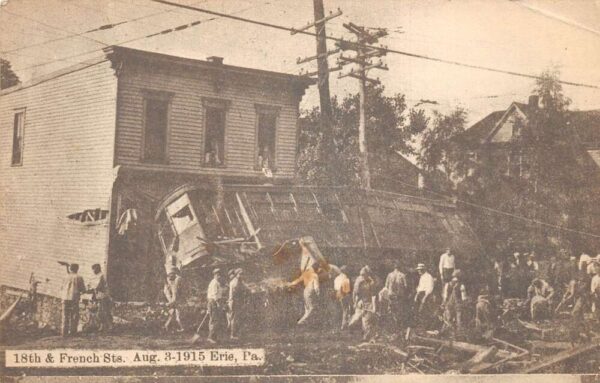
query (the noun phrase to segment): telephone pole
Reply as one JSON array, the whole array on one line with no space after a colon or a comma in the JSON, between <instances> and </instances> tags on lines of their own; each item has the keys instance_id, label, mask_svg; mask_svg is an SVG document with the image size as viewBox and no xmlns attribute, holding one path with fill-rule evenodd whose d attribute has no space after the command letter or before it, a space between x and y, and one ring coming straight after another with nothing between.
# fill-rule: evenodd
<instances>
[{"instance_id":1,"label":"telephone pole","mask_svg":"<svg viewBox=\"0 0 600 383\"><path fill-rule=\"evenodd\" d=\"M366 83L379 84L380 80L367 77L368 70L377 69L388 70L388 67L384 65L380 58L388 53L385 47L377 48L367 47L364 45L371 45L377 43L380 38L387 35L387 30L380 28L375 29L358 26L352 23L342 24L348 30L356 36L355 42L349 41L338 42L338 47L344 51L354 51L356 55L352 56L339 55L338 62L341 66L352 64L355 66L350 71L339 75L339 78L348 77L352 77L359 80L359 140L360 170L361 186L366 189L370 189L370 172L368 162L368 155L366 135ZM373 58L378 58L377 62Z\"/></svg>"},{"instance_id":2,"label":"telephone pole","mask_svg":"<svg viewBox=\"0 0 600 383\"><path fill-rule=\"evenodd\" d=\"M331 13L327 16L325 16L323 0L313 0L314 14L314 22L304 27L291 31L292 35L310 28L314 26L316 31L316 55L302 59L298 58L297 63L300 64L317 59L317 72L303 74L310 76L317 74L318 78L318 88L320 100L320 126L322 134L322 144L320 150L320 160L326 168L330 181L335 171L333 164L332 157L334 153L333 120L333 115L329 85L329 72L337 69L330 70L328 64L328 56L340 52L340 48L328 52L326 41L327 38L325 25L327 21L343 14L339 8L336 13Z\"/></svg>"}]
</instances>

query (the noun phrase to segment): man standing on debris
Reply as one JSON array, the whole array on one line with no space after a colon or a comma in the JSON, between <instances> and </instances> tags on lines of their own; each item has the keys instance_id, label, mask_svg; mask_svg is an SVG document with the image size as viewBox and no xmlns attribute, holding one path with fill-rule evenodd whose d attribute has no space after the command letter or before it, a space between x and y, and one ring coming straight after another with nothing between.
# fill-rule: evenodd
<instances>
[{"instance_id":1,"label":"man standing on debris","mask_svg":"<svg viewBox=\"0 0 600 383\"><path fill-rule=\"evenodd\" d=\"M456 330L462 330L463 326L463 318L464 310L467 299L466 287L462 281L462 274L460 270L456 269L452 275L452 280L444 286L444 301L443 305L444 309L444 317L445 327L451 326L456 328Z\"/></svg>"},{"instance_id":2,"label":"man standing on debris","mask_svg":"<svg viewBox=\"0 0 600 383\"><path fill-rule=\"evenodd\" d=\"M434 312L433 292L434 288L434 280L431 274L427 272L425 265L421 263L419 263L416 268L420 276L414 300L416 308L415 312L417 317L417 323L421 322L427 326L433 318Z\"/></svg>"},{"instance_id":3,"label":"man standing on debris","mask_svg":"<svg viewBox=\"0 0 600 383\"><path fill-rule=\"evenodd\" d=\"M527 290L527 296L530 307L531 319L536 321L550 317L550 310L552 306L551 302L554 295L554 289L545 281L539 278L535 278Z\"/></svg>"},{"instance_id":4,"label":"man standing on debris","mask_svg":"<svg viewBox=\"0 0 600 383\"><path fill-rule=\"evenodd\" d=\"M303 297L304 299L304 315L297 321L298 325L302 325L310 323L314 318L314 314L319 304L320 292L320 283L317 271L319 268L319 262L313 257L309 248L309 241L313 239L300 239L299 243L302 251L301 262L301 275L296 279L287 285L288 288L294 288L302 283L304 287Z\"/></svg>"},{"instance_id":5,"label":"man standing on debris","mask_svg":"<svg viewBox=\"0 0 600 383\"><path fill-rule=\"evenodd\" d=\"M370 266L364 266L360 271L359 275L355 281L353 292L353 300L355 308L355 312L349 324L349 327L353 327L359 320L362 322L363 334L363 340L371 340L376 334L375 324L376 320L376 282L369 267Z\"/></svg>"},{"instance_id":6,"label":"man standing on debris","mask_svg":"<svg viewBox=\"0 0 600 383\"><path fill-rule=\"evenodd\" d=\"M406 320L408 289L407 281L405 275L401 270L401 265L399 261L396 261L394 265L394 270L388 274L385 282L385 286L389 293L389 299L391 318L394 324L398 330L406 325Z\"/></svg>"},{"instance_id":7,"label":"man standing on debris","mask_svg":"<svg viewBox=\"0 0 600 383\"><path fill-rule=\"evenodd\" d=\"M60 262L61 264L66 266L68 275L64 283L62 290L62 336L76 335L80 316L79 313L79 307L80 295L86 291L86 289L83 278L78 274L79 265Z\"/></svg>"},{"instance_id":8,"label":"man standing on debris","mask_svg":"<svg viewBox=\"0 0 600 383\"><path fill-rule=\"evenodd\" d=\"M208 342L215 344L223 336L226 330L226 321L227 299L228 289L225 280L224 273L219 268L213 269L213 278L209 284L207 290L207 313L209 316L209 329Z\"/></svg>"},{"instance_id":9,"label":"man standing on debris","mask_svg":"<svg viewBox=\"0 0 600 383\"><path fill-rule=\"evenodd\" d=\"M177 327L176 331L180 332L184 331L180 318L179 304L181 299L180 295L181 279L179 269L173 267L168 270L167 278L163 290L164 295L167 300L168 314L168 318L164 325L165 331L169 331L171 325L174 320Z\"/></svg>"},{"instance_id":10,"label":"man standing on debris","mask_svg":"<svg viewBox=\"0 0 600 383\"><path fill-rule=\"evenodd\" d=\"M441 279L444 284L448 282L452 279L452 274L456 268L455 261L455 257L450 248L447 248L445 253L440 256L439 265L439 271Z\"/></svg>"},{"instance_id":11,"label":"man standing on debris","mask_svg":"<svg viewBox=\"0 0 600 383\"><path fill-rule=\"evenodd\" d=\"M233 339L238 339L242 313L244 312L244 303L247 299L249 290L242 279L243 270L241 268L237 268L234 272L233 278L230 282L229 287L229 298L228 302L229 312L230 338Z\"/></svg>"},{"instance_id":12,"label":"man standing on debris","mask_svg":"<svg viewBox=\"0 0 600 383\"><path fill-rule=\"evenodd\" d=\"M493 314L495 310L492 305L492 300L490 299L488 286L485 286L481 292L478 296L475 309L475 329L482 333L492 328L494 324L494 319Z\"/></svg>"},{"instance_id":13,"label":"man standing on debris","mask_svg":"<svg viewBox=\"0 0 600 383\"><path fill-rule=\"evenodd\" d=\"M90 288L90 292L92 293L94 298L98 303L98 312L99 326L98 331L106 331L111 329L112 325L112 321L111 306L112 302L109 294L107 281L105 276L102 272L100 264L92 264L92 270L94 274Z\"/></svg>"},{"instance_id":14,"label":"man standing on debris","mask_svg":"<svg viewBox=\"0 0 600 383\"><path fill-rule=\"evenodd\" d=\"M350 279L347 274L347 266L344 265L340 267L340 273L334 280L334 286L335 294L340 306L342 316L341 319L341 330L346 329L348 325L350 320L352 304L351 287L351 283Z\"/></svg>"}]
</instances>

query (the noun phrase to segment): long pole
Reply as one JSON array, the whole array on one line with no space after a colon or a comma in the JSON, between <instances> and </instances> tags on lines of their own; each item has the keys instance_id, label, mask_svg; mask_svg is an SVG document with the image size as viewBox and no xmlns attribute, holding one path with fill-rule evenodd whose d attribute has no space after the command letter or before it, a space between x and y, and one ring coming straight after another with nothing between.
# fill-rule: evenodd
<instances>
[{"instance_id":1,"label":"long pole","mask_svg":"<svg viewBox=\"0 0 600 383\"><path fill-rule=\"evenodd\" d=\"M360 64L360 69L359 73L360 77L359 82L359 132L359 148L360 164L361 184L363 188L370 189L370 173L368 163L368 155L366 137L366 120L365 116L366 84L366 73L364 64ZM363 54L360 51L359 56Z\"/></svg>"},{"instance_id":2,"label":"long pole","mask_svg":"<svg viewBox=\"0 0 600 383\"><path fill-rule=\"evenodd\" d=\"M320 121L323 143L321 150L320 157L330 179L335 170L332 167L331 155L332 157L334 149L333 141L333 117L329 85L329 70L328 66L325 21L322 21L315 24L316 32L317 54L318 76L318 86L320 101L320 106L321 116ZM325 18L323 0L313 0L314 12L314 17L315 21L322 20Z\"/></svg>"}]
</instances>

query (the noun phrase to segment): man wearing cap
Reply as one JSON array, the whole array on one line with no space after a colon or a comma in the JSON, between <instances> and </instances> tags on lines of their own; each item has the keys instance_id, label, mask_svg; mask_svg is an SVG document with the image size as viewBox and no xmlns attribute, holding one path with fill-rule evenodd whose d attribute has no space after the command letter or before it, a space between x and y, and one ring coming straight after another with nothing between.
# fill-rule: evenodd
<instances>
[{"instance_id":1,"label":"man wearing cap","mask_svg":"<svg viewBox=\"0 0 600 383\"><path fill-rule=\"evenodd\" d=\"M168 317L163 328L168 332L174 320L177 327L176 331L180 332L184 331L180 318L179 306L181 298L180 294L181 280L179 269L173 267L168 269L168 273L164 287L163 292L167 301L168 313Z\"/></svg>"},{"instance_id":2,"label":"man wearing cap","mask_svg":"<svg viewBox=\"0 0 600 383\"><path fill-rule=\"evenodd\" d=\"M439 265L439 271L441 279L444 284L448 282L452 279L452 274L455 269L455 257L452 253L450 248L447 248L445 253L440 256Z\"/></svg>"},{"instance_id":3,"label":"man wearing cap","mask_svg":"<svg viewBox=\"0 0 600 383\"><path fill-rule=\"evenodd\" d=\"M446 326L452 326L461 331L463 327L463 312L467 297L466 287L462 281L462 276L461 271L457 269L453 272L451 281L446 284L443 304L444 308L444 320Z\"/></svg>"},{"instance_id":4,"label":"man wearing cap","mask_svg":"<svg viewBox=\"0 0 600 383\"><path fill-rule=\"evenodd\" d=\"M104 331L108 330L112 327L111 300L109 295L107 282L105 276L102 272L100 264L95 264L91 266L94 274L89 291L93 294L93 298L98 302L98 307L99 331Z\"/></svg>"},{"instance_id":5,"label":"man wearing cap","mask_svg":"<svg viewBox=\"0 0 600 383\"><path fill-rule=\"evenodd\" d=\"M350 279L347 274L347 266L344 265L340 267L340 272L334 280L334 289L336 298L339 303L342 315L341 320L341 330L346 329L349 323L351 313L352 301L351 290L352 292Z\"/></svg>"},{"instance_id":6,"label":"man wearing cap","mask_svg":"<svg viewBox=\"0 0 600 383\"><path fill-rule=\"evenodd\" d=\"M394 324L398 329L406 324L406 314L407 310L406 308L408 293L408 287L405 274L401 270L401 265L399 261L394 262L394 270L388 274L385 283L385 287L389 293L389 299L391 318Z\"/></svg>"},{"instance_id":7,"label":"man wearing cap","mask_svg":"<svg viewBox=\"0 0 600 383\"><path fill-rule=\"evenodd\" d=\"M377 298L376 283L369 266L364 266L360 271L359 275L355 280L353 292L353 300L355 308L355 312L350 321L349 327L353 327L360 320L362 325L363 333L363 340L371 340L376 334L375 324L376 320L376 300Z\"/></svg>"},{"instance_id":8,"label":"man wearing cap","mask_svg":"<svg viewBox=\"0 0 600 383\"><path fill-rule=\"evenodd\" d=\"M79 307L80 295L86 291L86 289L83 278L78 274L79 264L67 264L67 271L68 275L63 285L62 292L62 336L76 335L80 316L79 313Z\"/></svg>"},{"instance_id":9,"label":"man wearing cap","mask_svg":"<svg viewBox=\"0 0 600 383\"><path fill-rule=\"evenodd\" d=\"M433 317L433 300L434 280L431 274L427 272L425 265L419 262L416 269L420 276L414 300L416 308L417 317L421 319L427 323Z\"/></svg>"},{"instance_id":10,"label":"man wearing cap","mask_svg":"<svg viewBox=\"0 0 600 383\"><path fill-rule=\"evenodd\" d=\"M209 284L207 290L207 310L209 317L209 334L207 340L211 343L216 343L219 338L225 333L226 327L226 315L227 305L226 307L228 290L225 280L224 272L217 268L213 270L213 278Z\"/></svg>"},{"instance_id":11,"label":"man wearing cap","mask_svg":"<svg viewBox=\"0 0 600 383\"><path fill-rule=\"evenodd\" d=\"M229 315L230 337L232 339L238 339L241 315L243 311L245 302L249 291L242 279L243 269L238 268L233 271L233 277L230 282L229 287L229 297L228 301Z\"/></svg>"}]
</instances>

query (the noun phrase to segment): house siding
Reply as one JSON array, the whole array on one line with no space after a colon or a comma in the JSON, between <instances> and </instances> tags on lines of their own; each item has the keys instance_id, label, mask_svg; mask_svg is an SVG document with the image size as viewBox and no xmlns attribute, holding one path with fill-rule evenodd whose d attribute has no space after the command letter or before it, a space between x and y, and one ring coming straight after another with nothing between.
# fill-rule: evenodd
<instances>
[{"instance_id":1,"label":"house siding","mask_svg":"<svg viewBox=\"0 0 600 383\"><path fill-rule=\"evenodd\" d=\"M149 169L183 171L229 176L256 177L263 174L255 169L256 157L256 104L276 106L279 110L276 140L275 178L290 178L294 176L296 153L296 137L299 97L289 86L264 79L255 79L250 75L235 73L223 75L217 90L215 86L215 72L180 69L168 71L152 66L130 64L125 66L120 76L119 91L116 161L118 165L140 165ZM164 164L146 164L141 159L143 132L143 110L144 91L159 91L172 93L169 115L168 148L168 162ZM225 132L225 166L217 168L204 167L204 110L203 101L207 97L226 101L228 105Z\"/></svg>"},{"instance_id":2,"label":"house siding","mask_svg":"<svg viewBox=\"0 0 600 383\"><path fill-rule=\"evenodd\" d=\"M116 109L117 80L109 61L101 61L34 85L3 93L0 98L0 258L4 261L0 270L0 284L27 290L31 273L41 282L38 289L40 293L58 297L66 269L56 261L78 263L83 277L91 276L91 264L106 262L108 228L106 224L85 225L67 218L67 215L89 209L110 210L110 199L112 188ZM19 108L25 108L25 119L23 161L21 166L11 166L14 111Z\"/></svg>"}]
</instances>

